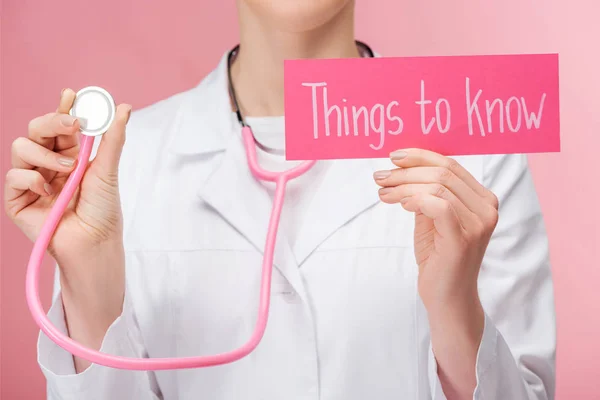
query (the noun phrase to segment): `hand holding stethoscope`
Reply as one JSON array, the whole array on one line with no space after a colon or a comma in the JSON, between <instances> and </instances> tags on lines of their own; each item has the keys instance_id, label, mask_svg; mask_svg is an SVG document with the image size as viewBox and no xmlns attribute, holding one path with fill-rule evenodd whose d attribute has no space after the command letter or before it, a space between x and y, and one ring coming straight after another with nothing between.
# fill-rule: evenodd
<instances>
[{"instance_id":1,"label":"hand holding stethoscope","mask_svg":"<svg viewBox=\"0 0 600 400\"><path fill-rule=\"evenodd\" d=\"M87 166L86 152L88 158L94 136L79 136L82 122L90 134L106 132L96 156L83 175L76 197L66 209L47 249L60 264L62 293L65 305L69 307L69 314L78 316L72 320L90 325L90 331L104 332L121 312L124 289L124 267L122 243L122 221L117 179L119 160L125 138L125 128L132 107L124 104L115 108L111 98L106 110L110 114L111 127L103 126L103 121L77 119L68 114L74 105L76 94L73 90L67 89L61 93L60 102L56 111L36 118L30 122L28 136L16 139L12 148L12 169L7 173L5 193L5 207L8 215L33 242L39 237L43 226L71 174L80 162ZM87 100L76 105L83 113L88 106L96 107L97 100L104 102L101 90L95 95L79 96ZM94 345L103 338L76 338ZM102 265L91 260L103 259ZM78 173L82 174L85 169L80 167ZM89 151L82 151L85 146Z\"/></svg>"},{"instance_id":2,"label":"hand holding stethoscope","mask_svg":"<svg viewBox=\"0 0 600 400\"><path fill-rule=\"evenodd\" d=\"M57 110L31 120L27 137L21 137L14 141L12 148L12 170L8 171L6 205L9 214L28 237L33 240L39 235L39 231L53 203L63 188L69 175L75 168L80 148L80 120L68 114L77 95L70 89L65 89L61 94ZM116 116L112 125L105 135L95 160L91 163L82 181L78 201L71 205L65 213L52 241L49 248L52 254L60 256L66 251L73 254L74 249L80 248L84 254L119 231L121 220L116 178L119 160L125 137L125 128L131 107L123 104L115 110Z\"/></svg>"},{"instance_id":3,"label":"hand holding stethoscope","mask_svg":"<svg viewBox=\"0 0 600 400\"><path fill-rule=\"evenodd\" d=\"M307 161L287 171L273 172L262 169L257 163L254 136L251 129L244 121L230 79L230 90L241 126L241 131L249 168L257 179L277 183L265 246L258 303L258 316L253 333L244 345L221 354L175 358L135 358L109 355L97 351L109 326L121 314L125 291L125 267L123 243L123 226L118 187L118 166L125 139L125 129L131 109L128 105L116 107L109 93L98 87L84 88L75 95L71 90L63 91L58 112L35 119L30 125L29 139L17 140L13 153L16 162L7 179L6 207L13 220L35 241L27 269L26 292L29 309L38 327L55 343L77 357L81 370L89 365L81 359L109 367L134 370L156 370L206 367L234 362L247 355L257 347L265 332L269 311L274 249L287 182L303 174L314 165L315 161ZM77 324L79 329L70 329L71 337L57 329L45 314L39 295L39 279L42 260L48 250L54 255L61 269L61 284L64 307L70 317L69 328ZM95 137L106 132L95 159L88 165ZM94 332L98 337L79 337L73 331ZM237 48L229 54L230 63ZM83 134L79 143L77 135L79 131Z\"/></svg>"},{"instance_id":4,"label":"hand holding stethoscope","mask_svg":"<svg viewBox=\"0 0 600 400\"><path fill-rule=\"evenodd\" d=\"M275 182L276 190L268 226L262 267L258 306L258 316L253 334L241 347L217 355L151 359L114 356L97 351L109 326L121 313L125 290L125 274L122 223L117 181L119 161L125 138L125 129L131 110L129 106L116 107L109 93L98 87L83 88L74 97L72 91L66 91L68 98L61 97L61 104L57 112L35 119L30 126L30 138L18 141L14 155L18 163L7 179L6 207L14 221L35 241L27 269L26 290L28 305L35 322L50 339L76 357L109 367L134 370L156 370L206 367L234 362L247 355L257 347L265 332L269 311L274 250L286 186L289 181L303 174L314 165L315 161L307 161L287 171L275 172L263 170L257 162L254 136L252 130L245 122L237 100L230 73L232 61L240 49L237 45L228 55L228 73L229 89L241 127L241 138L245 147L248 167L256 179ZM86 337L83 344L77 337L67 336L54 326L46 315L39 296L39 280L41 263L47 250L53 252L61 268L62 300L73 295L67 311L76 316L71 322L84 324L86 332L98 332L99 337ZM102 142L95 160L88 166L95 135L107 134ZM58 188L60 192L54 201L50 198ZM80 144L76 135L80 130L83 135ZM78 161L73 168L75 153ZM373 52L367 47L370 57Z\"/></svg>"},{"instance_id":5,"label":"hand holding stethoscope","mask_svg":"<svg viewBox=\"0 0 600 400\"><path fill-rule=\"evenodd\" d=\"M249 167L257 179L276 181L277 188L266 240L256 326L253 334L243 346L225 353L207 356L191 356L182 358L135 358L109 355L97 351L109 326L121 314L125 291L125 267L123 243L123 225L118 186L118 167L125 140L125 129L131 110L127 105L116 107L109 93L99 87L87 87L75 94L71 89L63 91L57 112L34 119L30 125L29 137L17 140L13 149L13 163L15 168L9 172L7 179L6 207L9 214L21 229L35 242L27 270L26 291L28 305L36 323L49 338L78 358L109 367L134 370L153 370L207 367L233 362L247 355L255 349L264 334L269 311L271 275L276 236L287 181L301 175L315 163L306 162L288 171L274 173L261 169L257 162L252 131L246 124L242 125L242 139L244 143ZM98 337L67 336L54 326L45 314L39 295L39 279L42 260L47 250L52 253L60 266L62 296L65 309L70 316L69 328L76 324L77 328L70 331L97 332ZM88 166L95 136L105 133L95 158ZM89 363L83 362L79 369L84 369Z\"/></svg>"}]
</instances>

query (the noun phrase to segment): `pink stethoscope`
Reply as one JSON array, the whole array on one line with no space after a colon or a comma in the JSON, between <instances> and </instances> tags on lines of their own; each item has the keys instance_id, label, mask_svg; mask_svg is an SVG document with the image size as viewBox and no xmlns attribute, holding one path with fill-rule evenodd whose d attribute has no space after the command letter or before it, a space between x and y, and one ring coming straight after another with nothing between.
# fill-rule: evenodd
<instances>
[{"instance_id":1,"label":"pink stethoscope","mask_svg":"<svg viewBox=\"0 0 600 400\"><path fill-rule=\"evenodd\" d=\"M26 295L29 308L34 320L41 330L45 334L56 344L75 356L103 366L129 370L168 370L207 367L235 362L249 354L257 347L265 331L269 313L272 270L276 237L287 183L308 171L317 161L306 161L291 169L281 172L273 172L262 169L257 161L254 135L250 127L244 122L233 86L231 76L231 65L233 58L240 49L237 45L228 55L228 80L230 94L237 118L242 127L242 135L249 168L256 179L275 182L276 188L266 239L263 262L258 315L254 331L250 338L243 346L228 352L214 355L178 358L135 358L110 355L85 347L64 334L51 323L42 306L39 294L39 275L40 267L50 241L59 223L64 212L82 179L90 158L95 137L104 134L115 117L115 104L109 93L98 87L87 87L78 92L70 114L80 119L82 136L77 166L68 179L50 212L33 247L27 269L26 280ZM369 56L373 56L371 49L363 43L357 42Z\"/></svg>"}]
</instances>

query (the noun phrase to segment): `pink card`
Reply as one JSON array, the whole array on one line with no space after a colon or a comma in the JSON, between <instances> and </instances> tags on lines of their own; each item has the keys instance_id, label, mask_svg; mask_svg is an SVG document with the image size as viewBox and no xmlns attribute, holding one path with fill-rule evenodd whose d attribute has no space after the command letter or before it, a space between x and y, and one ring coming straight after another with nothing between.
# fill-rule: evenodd
<instances>
[{"instance_id":1,"label":"pink card","mask_svg":"<svg viewBox=\"0 0 600 400\"><path fill-rule=\"evenodd\" d=\"M286 158L291 160L366 158L385 158L393 151L404 148L424 148L449 156L465 155L552 152L560 151L558 54L535 55L464 56L306 60L289 60L285 62L285 88Z\"/></svg>"}]
</instances>

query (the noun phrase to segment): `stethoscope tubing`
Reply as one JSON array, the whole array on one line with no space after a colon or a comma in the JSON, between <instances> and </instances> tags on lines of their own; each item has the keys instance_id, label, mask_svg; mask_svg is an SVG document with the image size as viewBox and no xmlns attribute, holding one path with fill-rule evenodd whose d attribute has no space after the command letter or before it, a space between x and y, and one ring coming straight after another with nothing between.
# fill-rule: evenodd
<instances>
[{"instance_id":1,"label":"stethoscope tubing","mask_svg":"<svg viewBox=\"0 0 600 400\"><path fill-rule=\"evenodd\" d=\"M287 183L303 174L313 167L316 161L305 161L295 167L283 172L273 172L262 169L257 160L255 139L251 128L244 122L231 81L230 66L232 58L238 50L237 46L230 53L228 59L228 71L229 89L233 99L236 113L241 125L242 139L246 153L248 166L254 177L259 180L275 182L276 188L265 241L257 320L252 334L246 343L239 348L220 354L205 356L154 358L141 358L112 355L100 352L85 346L62 333L48 318L43 308L39 294L40 270L44 256L63 215L81 182L88 166L94 143L94 136L82 135L77 163L51 209L33 246L26 273L26 295L28 307L35 322L43 333L53 342L73 355L99 365L119 369L152 371L197 368L215 366L234 362L251 353L258 345L263 338L269 316L272 273L277 234L284 200ZM374 53L364 43L370 56Z\"/></svg>"},{"instance_id":2,"label":"stethoscope tubing","mask_svg":"<svg viewBox=\"0 0 600 400\"><path fill-rule=\"evenodd\" d=\"M259 344L265 332L269 313L273 260L277 234L285 193L285 189L288 181L304 173L313 165L314 161L304 162L293 169L280 173L274 173L264 170L258 166L252 131L248 126L241 129L249 167L256 178L277 182L265 244L257 319L254 331L248 341L242 346L231 351L215 355L177 358L139 358L110 355L89 348L75 341L64 334L52 324L44 311L39 295L39 281L41 264L51 239L67 207L82 179L88 164L94 141L94 137L82 135L82 139L76 168L69 177L50 212L33 247L26 274L26 284L27 302L34 320L44 334L56 344L75 356L97 364L117 369L136 370L168 370L207 367L235 362L252 352Z\"/></svg>"}]
</instances>

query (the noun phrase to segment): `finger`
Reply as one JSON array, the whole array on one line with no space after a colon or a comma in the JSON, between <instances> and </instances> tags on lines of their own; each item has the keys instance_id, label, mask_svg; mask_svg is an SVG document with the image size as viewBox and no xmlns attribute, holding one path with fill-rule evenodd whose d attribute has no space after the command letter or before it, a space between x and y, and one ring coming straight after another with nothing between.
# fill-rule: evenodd
<instances>
[{"instance_id":1,"label":"finger","mask_svg":"<svg viewBox=\"0 0 600 400\"><path fill-rule=\"evenodd\" d=\"M12 155L12 164L13 168L24 169L32 169L37 167L58 172L71 172L76 162L74 158L63 155L50 150L43 146L27 138L22 137L16 139L13 143L11 157Z\"/></svg>"},{"instance_id":2,"label":"finger","mask_svg":"<svg viewBox=\"0 0 600 400\"><path fill-rule=\"evenodd\" d=\"M478 217L471 211L449 190L445 186L437 184L405 184L400 186L380 188L379 192L380 198L383 202L390 204L395 203L401 203L403 199L409 199L424 194L429 194L447 201L451 204L457 214L462 227L465 228L472 224Z\"/></svg>"},{"instance_id":3,"label":"finger","mask_svg":"<svg viewBox=\"0 0 600 400\"><path fill-rule=\"evenodd\" d=\"M49 185L38 171L22 169L10 169L6 175L5 188L5 201L10 201L14 200L23 194L24 192L29 190L41 196L47 196L53 193L51 186Z\"/></svg>"},{"instance_id":4,"label":"finger","mask_svg":"<svg viewBox=\"0 0 600 400\"><path fill-rule=\"evenodd\" d=\"M72 135L61 135L56 138L55 149L57 151L61 151L73 148L77 148L79 144L79 135L78 135L80 127L78 122L76 133ZM72 107L76 97L76 93L72 89L68 88L62 91L60 97L59 105L57 109L57 113L68 114Z\"/></svg>"},{"instance_id":5,"label":"finger","mask_svg":"<svg viewBox=\"0 0 600 400\"><path fill-rule=\"evenodd\" d=\"M44 168L38 167L32 163L25 161L28 157L22 157L20 153L28 153L27 147L29 146L29 142L41 147L46 150L48 149L34 142L29 139L24 137L20 137L13 141L11 151L11 163L13 168L24 169L35 169L42 174L42 175L47 182L51 182L52 178L56 175L56 171L49 170Z\"/></svg>"},{"instance_id":6,"label":"finger","mask_svg":"<svg viewBox=\"0 0 600 400\"><path fill-rule=\"evenodd\" d=\"M74 168L74 166L67 172L58 171L42 168L34 168L37 170L43 175L47 182L51 182L58 174L67 174L71 173ZM60 151L60 153L61 157L75 160L76 164L78 155L79 147L79 143L77 143L76 147L74 147Z\"/></svg>"},{"instance_id":7,"label":"finger","mask_svg":"<svg viewBox=\"0 0 600 400\"><path fill-rule=\"evenodd\" d=\"M447 169L463 181L478 195L493 203L496 197L472 176L472 174L455 160L437 153L428 150L418 149L404 149L391 153L390 157L393 163L398 167L407 168L419 166L423 166L442 167Z\"/></svg>"},{"instance_id":8,"label":"finger","mask_svg":"<svg viewBox=\"0 0 600 400\"><path fill-rule=\"evenodd\" d=\"M59 151L76 146L78 142L77 134L80 128L79 122L73 117L67 114L54 113L50 113L36 118L30 121L28 132L28 137L35 142L45 147ZM57 141L60 136L61 140Z\"/></svg>"},{"instance_id":9,"label":"finger","mask_svg":"<svg viewBox=\"0 0 600 400\"><path fill-rule=\"evenodd\" d=\"M123 104L117 107L115 119L106 133L102 137L96 156L93 162L96 165L103 171L110 174L117 174L120 159L125 140L125 133L126 127L131 111L131 105Z\"/></svg>"},{"instance_id":10,"label":"finger","mask_svg":"<svg viewBox=\"0 0 600 400\"><path fill-rule=\"evenodd\" d=\"M378 171L374 175L377 184L383 187L397 186L405 184L416 184L420 183L431 184L438 184L446 187L470 210L479 216L487 215L491 206L480 196L475 193L464 181L460 179L449 170L444 167L422 167L400 168L391 171Z\"/></svg>"},{"instance_id":11,"label":"finger","mask_svg":"<svg viewBox=\"0 0 600 400\"><path fill-rule=\"evenodd\" d=\"M428 194L422 194L412 198L403 205L408 211L419 212L433 220L436 230L440 236L454 242L462 240L463 231L456 212L452 205L447 201L438 197Z\"/></svg>"}]
</instances>

